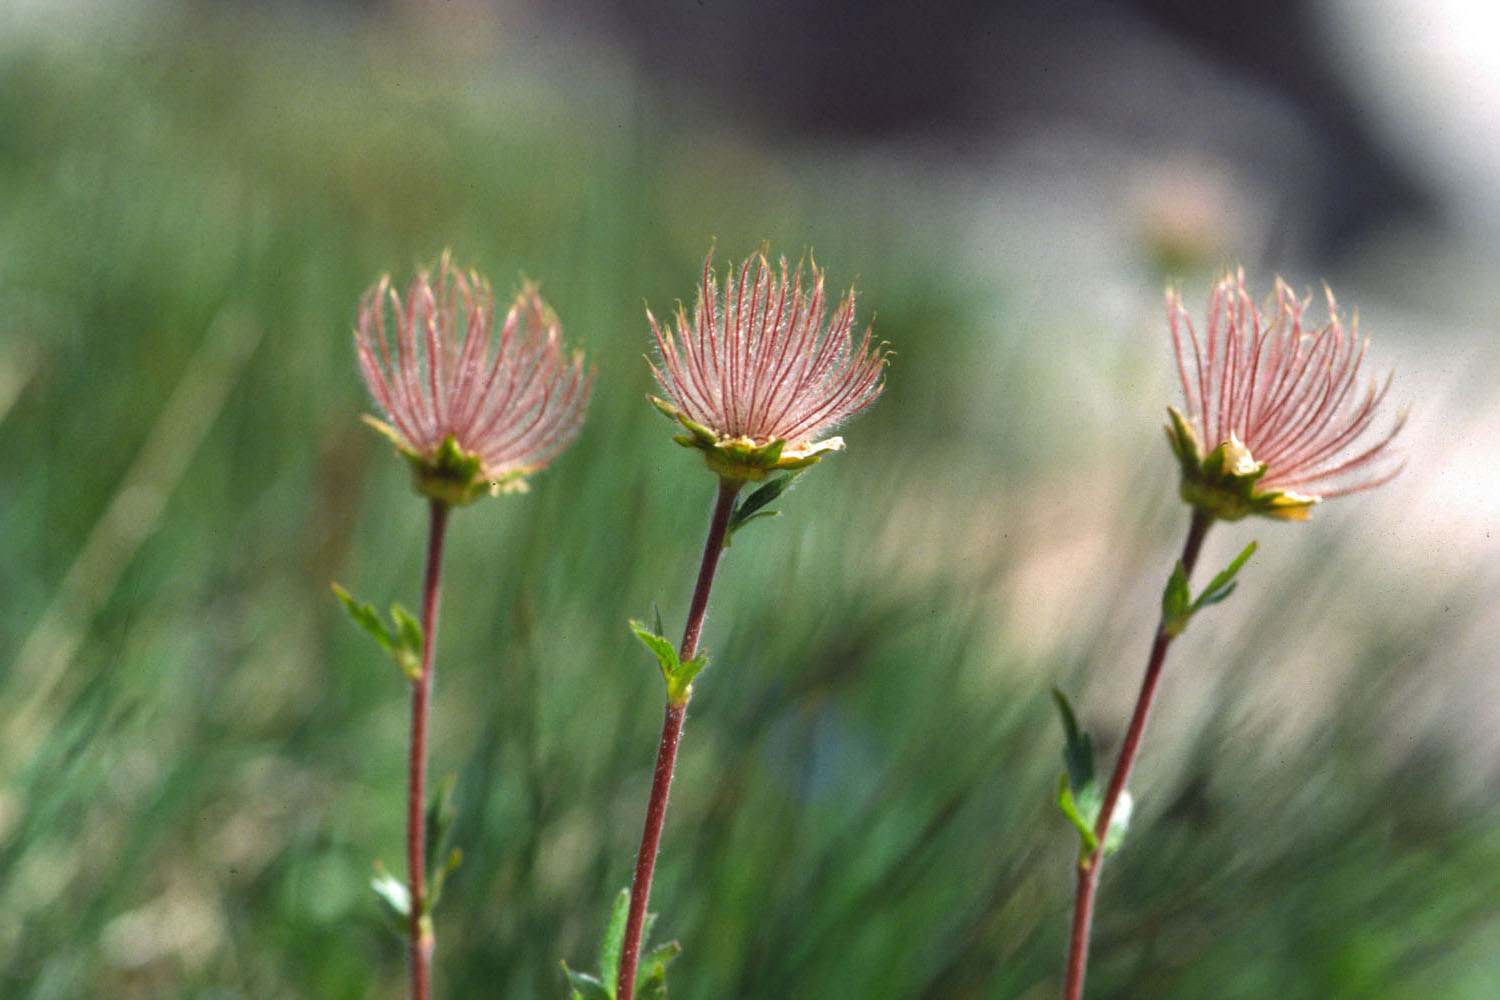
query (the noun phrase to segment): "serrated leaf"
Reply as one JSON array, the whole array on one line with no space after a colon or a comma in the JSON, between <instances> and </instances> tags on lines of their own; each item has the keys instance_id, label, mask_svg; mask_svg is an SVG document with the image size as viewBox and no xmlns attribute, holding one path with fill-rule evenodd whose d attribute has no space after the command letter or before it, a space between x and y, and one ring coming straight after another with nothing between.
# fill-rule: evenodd
<instances>
[{"instance_id":1,"label":"serrated leaf","mask_svg":"<svg viewBox=\"0 0 1500 1000\"><path fill-rule=\"evenodd\" d=\"M614 1000L612 992L606 988L600 980L590 975L572 970L564 960L562 967L571 988L570 1000Z\"/></svg>"},{"instance_id":2,"label":"serrated leaf","mask_svg":"<svg viewBox=\"0 0 1500 1000\"><path fill-rule=\"evenodd\" d=\"M388 652L393 652L395 642L378 613L371 604L359 601L338 583L331 583L331 590L344 606L351 620L374 638L381 647Z\"/></svg>"},{"instance_id":3,"label":"serrated leaf","mask_svg":"<svg viewBox=\"0 0 1500 1000\"><path fill-rule=\"evenodd\" d=\"M334 594L343 604L351 619L375 639L382 649L390 655L408 679L414 681L419 679L422 648L422 630L420 624L398 604L392 604L391 615L396 629L389 629L371 604L358 601L336 582L332 587Z\"/></svg>"},{"instance_id":4,"label":"serrated leaf","mask_svg":"<svg viewBox=\"0 0 1500 1000\"><path fill-rule=\"evenodd\" d=\"M629 625L636 636L657 658L664 678L669 682L678 668L679 660L675 646L664 636L648 628L644 623L631 619Z\"/></svg>"},{"instance_id":5,"label":"serrated leaf","mask_svg":"<svg viewBox=\"0 0 1500 1000\"><path fill-rule=\"evenodd\" d=\"M666 637L649 629L643 623L631 619L629 626L636 636L656 656L667 686L668 700L674 704L683 704L690 696L690 689L694 678L706 667L708 660L706 651L688 661L681 663L677 650Z\"/></svg>"},{"instance_id":6,"label":"serrated leaf","mask_svg":"<svg viewBox=\"0 0 1500 1000\"><path fill-rule=\"evenodd\" d=\"M1092 784L1095 776L1094 763L1094 754L1091 736L1079 727L1075 714L1065 694L1059 688L1053 687L1052 694L1060 714L1065 731L1064 759L1068 769L1068 777L1073 787L1084 788Z\"/></svg>"},{"instance_id":7,"label":"serrated leaf","mask_svg":"<svg viewBox=\"0 0 1500 1000\"><path fill-rule=\"evenodd\" d=\"M613 998L618 977L631 896L630 890L626 888L621 890L616 896L601 944L598 959L601 976L607 987L609 994Z\"/></svg>"}]
</instances>

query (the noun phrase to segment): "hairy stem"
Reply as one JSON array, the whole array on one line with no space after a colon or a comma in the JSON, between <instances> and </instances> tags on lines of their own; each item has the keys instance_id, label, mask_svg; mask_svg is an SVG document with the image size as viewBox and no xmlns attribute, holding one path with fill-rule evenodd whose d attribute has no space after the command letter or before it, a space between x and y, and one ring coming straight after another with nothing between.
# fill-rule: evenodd
<instances>
[{"instance_id":1,"label":"hairy stem","mask_svg":"<svg viewBox=\"0 0 1500 1000\"><path fill-rule=\"evenodd\" d=\"M1064 993L1065 1000L1082 1000L1093 911L1103 859L1103 846L1113 815L1138 755L1147 719L1156 695L1167 651L1174 637L1165 631L1164 622L1159 624L1154 638L1145 673L1126 734L1094 827L1099 846L1079 862L1069 949L1067 957ZM1212 518L1195 507L1181 558L1185 573L1190 577Z\"/></svg>"},{"instance_id":2,"label":"hairy stem","mask_svg":"<svg viewBox=\"0 0 1500 1000\"><path fill-rule=\"evenodd\" d=\"M442 554L449 509L444 502L432 500L429 539L421 615L423 645L420 674L412 684L407 815L407 856L410 903L409 935L410 939L411 997L415 1000L429 1000L432 956L435 942L430 917L426 912L425 865L425 825L427 726L434 667Z\"/></svg>"},{"instance_id":3,"label":"hairy stem","mask_svg":"<svg viewBox=\"0 0 1500 1000\"><path fill-rule=\"evenodd\" d=\"M668 796L687 705L686 695L680 702L667 703L641 842L636 863L616 989L616 1000L633 1000L642 931L666 811ZM702 627L717 566L723 550L729 521L742 483L721 480L679 654L684 662L696 656Z\"/></svg>"}]
</instances>

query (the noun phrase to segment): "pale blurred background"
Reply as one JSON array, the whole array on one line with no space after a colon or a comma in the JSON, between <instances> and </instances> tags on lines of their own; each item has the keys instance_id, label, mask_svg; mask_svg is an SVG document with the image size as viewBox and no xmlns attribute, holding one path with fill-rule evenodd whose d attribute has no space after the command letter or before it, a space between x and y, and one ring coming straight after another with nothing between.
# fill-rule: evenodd
<instances>
[{"instance_id":1,"label":"pale blurred background","mask_svg":"<svg viewBox=\"0 0 1500 1000\"><path fill-rule=\"evenodd\" d=\"M424 516L399 463L365 427L349 336L357 295L385 269L401 277L448 246L505 290L531 275L600 368L585 433L527 495L479 505L457 517L440 652L434 772L458 775L456 838L468 855L439 916L438 990L445 997L564 997L559 960L589 967L610 898L629 878L658 724L660 680L624 625L656 603L680 627L713 483L648 406L644 309L691 298L704 251L814 253L897 350L886 398L845 432L850 448L803 479L771 521L730 550L705 637L715 664L698 684L653 901L662 933L684 942L670 985L676 998L1043 998L1056 995L1071 892L1072 833L1050 803L1063 760L1048 688L1061 685L1112 760L1185 519L1159 423L1176 393L1161 304L1169 282L1202 303L1215 270L1243 264L1256 288L1331 285L1375 341L1370 356L1410 411L1407 473L1388 488L1328 505L1306 527L1240 522L1210 535L1206 563L1261 541L1236 597L1201 618L1175 652L1137 778L1134 835L1105 875L1091 992L1127 998L1488 998L1500 995L1500 340L1500 7L1477 0L916 4L5 2L0 8L0 996L23 998L399 997L404 959L366 887L374 858L400 867L405 688L327 594L334 578L376 604L417 599Z\"/></svg>"}]
</instances>

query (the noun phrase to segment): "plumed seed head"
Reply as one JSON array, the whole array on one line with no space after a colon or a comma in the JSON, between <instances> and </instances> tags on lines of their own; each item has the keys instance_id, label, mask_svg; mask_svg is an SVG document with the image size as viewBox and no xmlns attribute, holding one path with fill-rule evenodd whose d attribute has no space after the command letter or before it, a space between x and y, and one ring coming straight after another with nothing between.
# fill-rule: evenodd
<instances>
[{"instance_id":1,"label":"plumed seed head","mask_svg":"<svg viewBox=\"0 0 1500 1000\"><path fill-rule=\"evenodd\" d=\"M751 450L784 443L778 453L793 457L838 447L819 438L864 409L881 394L888 353L869 328L855 337L855 295L851 288L828 317L824 272L813 264L807 285L801 263L793 272L784 257L773 268L763 251L730 269L722 293L709 254L704 264L697 300L691 316L679 305L675 330L647 311L658 352L651 371L670 402L662 404L690 426L721 442L735 441Z\"/></svg>"},{"instance_id":2,"label":"plumed seed head","mask_svg":"<svg viewBox=\"0 0 1500 1000\"><path fill-rule=\"evenodd\" d=\"M499 329L495 330L495 299L488 283L476 273L459 271L445 252L434 274L424 269L412 279L403 297L384 276L362 298L355 335L360 367L369 390L390 424L373 421L413 463L421 491L450 502L470 502L486 487L520 486L525 476L544 467L575 438L583 420L593 375L585 371L581 353L565 350L557 318L530 283L517 294Z\"/></svg>"},{"instance_id":3,"label":"plumed seed head","mask_svg":"<svg viewBox=\"0 0 1500 1000\"><path fill-rule=\"evenodd\" d=\"M1371 434L1392 379L1361 381L1360 372L1369 341L1359 336L1357 314L1345 325L1332 292L1325 287L1326 319L1321 327L1305 323L1309 300L1299 298L1278 278L1273 299L1261 312L1246 289L1243 270L1218 280L1211 292L1205 329L1196 329L1175 290L1167 294L1168 323L1187 410L1167 430L1185 463L1184 493L1189 492L1187 453L1213 462L1212 476L1244 479L1247 491L1264 502L1244 512L1299 519L1317 502L1382 485L1400 472L1402 465L1389 447L1405 421L1399 413L1384 434Z\"/></svg>"}]
</instances>

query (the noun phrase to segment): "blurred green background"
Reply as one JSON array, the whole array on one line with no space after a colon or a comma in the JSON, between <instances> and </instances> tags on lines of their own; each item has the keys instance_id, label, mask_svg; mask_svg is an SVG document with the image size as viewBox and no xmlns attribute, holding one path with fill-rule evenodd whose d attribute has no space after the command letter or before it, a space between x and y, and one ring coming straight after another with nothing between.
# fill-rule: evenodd
<instances>
[{"instance_id":1,"label":"blurred green background","mask_svg":"<svg viewBox=\"0 0 1500 1000\"><path fill-rule=\"evenodd\" d=\"M671 631L681 627L714 483L648 405L644 309L690 299L704 251L814 253L897 350L884 399L845 431L850 448L800 480L777 519L746 533L727 555L705 636L714 663L696 687L654 893L660 931L685 945L669 981L675 998L1049 997L1056 994L1071 894L1072 833L1050 804L1063 758L1049 686L1067 689L1111 761L1148 645L1159 588L1186 524L1158 423L1175 396L1158 295L1169 279L1201 301L1213 267L1242 260L1261 289L1278 269L1302 287L1327 277L1375 336L1374 361L1399 367L1396 396L1415 405L1408 474L1390 488L1328 506L1306 527L1235 524L1210 535L1207 562L1262 541L1237 593L1178 644L1137 778L1134 836L1105 873L1090 995L1189 998L1482 998L1500 995L1500 671L1496 670L1497 288L1468 278L1499 242L1484 213L1444 210L1453 183L1401 158L1426 210L1329 221L1320 188L1290 189L1227 146L1201 156L1191 127L1162 146L1090 116L1014 91L982 144L969 128L850 131L741 114L720 89L649 74L618 36L570 33L566 14L460 4L371 8L16 4L0 18L0 995L21 998L355 998L402 995L404 949L381 925L368 883L374 859L401 867L407 695L397 673L342 617L330 580L373 602L416 605L425 525L401 464L368 429L349 336L358 294L384 270L401 278L448 246L505 290L532 276L600 371L584 434L525 495L481 503L455 517L439 650L433 773L457 775L457 840L467 855L439 915L438 988L443 997L562 997L561 958L588 969L611 897L629 880L659 724L661 681L624 624L659 603ZM1236 119L1237 142L1296 146L1312 130L1297 110L1205 71L1183 115ZM1131 64L1098 60L1089 87L1132 87Z\"/></svg>"}]
</instances>

